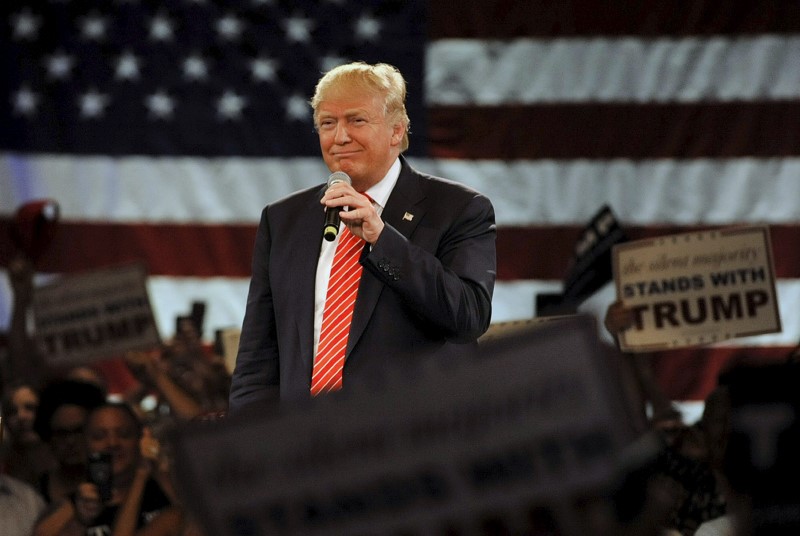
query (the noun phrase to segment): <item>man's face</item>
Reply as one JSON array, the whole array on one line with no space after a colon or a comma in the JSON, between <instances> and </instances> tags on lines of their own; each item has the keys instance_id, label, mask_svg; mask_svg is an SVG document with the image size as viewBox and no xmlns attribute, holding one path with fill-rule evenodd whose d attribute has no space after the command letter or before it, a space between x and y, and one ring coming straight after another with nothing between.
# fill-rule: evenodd
<instances>
[{"instance_id":1,"label":"man's face","mask_svg":"<svg viewBox=\"0 0 800 536\"><path fill-rule=\"evenodd\" d=\"M331 91L319 105L316 117L322 155L331 172L343 171L351 177L355 189L362 192L381 180L399 154L399 148L403 132L403 125L390 125L384 114L384 101L382 96L361 91L340 89Z\"/></svg>"}]
</instances>

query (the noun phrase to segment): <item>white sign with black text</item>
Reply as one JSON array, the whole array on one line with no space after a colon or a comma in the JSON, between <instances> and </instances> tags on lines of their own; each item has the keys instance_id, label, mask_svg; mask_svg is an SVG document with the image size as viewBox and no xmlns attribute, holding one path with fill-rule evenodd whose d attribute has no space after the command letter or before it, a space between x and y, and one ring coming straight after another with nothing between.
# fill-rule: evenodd
<instances>
[{"instance_id":1,"label":"white sign with black text","mask_svg":"<svg viewBox=\"0 0 800 536\"><path fill-rule=\"evenodd\" d=\"M615 245L613 259L617 296L634 314L634 325L620 334L619 343L622 351L641 352L710 344L733 338L779 332L781 328L768 226L727 228L660 237Z\"/></svg>"},{"instance_id":2,"label":"white sign with black text","mask_svg":"<svg viewBox=\"0 0 800 536\"><path fill-rule=\"evenodd\" d=\"M47 285L34 289L33 308L36 339L39 351L51 366L74 365L108 357L116 357L129 350L141 350L157 346L160 342L146 287L146 270L140 263L63 276Z\"/></svg>"}]
</instances>

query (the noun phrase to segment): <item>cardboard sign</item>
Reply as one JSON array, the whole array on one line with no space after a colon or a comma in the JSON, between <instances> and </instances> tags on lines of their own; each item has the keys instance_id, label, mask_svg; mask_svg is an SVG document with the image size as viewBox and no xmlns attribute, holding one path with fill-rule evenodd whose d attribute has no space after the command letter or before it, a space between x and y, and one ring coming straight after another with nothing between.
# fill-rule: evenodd
<instances>
[{"instance_id":1,"label":"cardboard sign","mask_svg":"<svg viewBox=\"0 0 800 536\"><path fill-rule=\"evenodd\" d=\"M482 356L447 365L435 364L416 375L408 371L389 378L378 388L351 389L311 400L307 406L293 408L277 416L251 415L202 426L187 426L176 434L176 471L188 504L210 533L221 536L283 534L439 534L446 527L463 528L459 533L473 534L488 517L497 516L508 522L526 523L531 504L553 501L601 487L611 479L621 449L628 440L625 413L603 353L599 351L593 318L579 317L543 324L482 344ZM510 533L525 533L522 525L512 528Z\"/></svg>"},{"instance_id":2,"label":"cardboard sign","mask_svg":"<svg viewBox=\"0 0 800 536\"><path fill-rule=\"evenodd\" d=\"M548 322L567 320L579 317L581 315L570 314L564 315L538 316L531 318L492 323L489 328L479 339L479 343L485 345L485 343L522 333L537 325Z\"/></svg>"},{"instance_id":3,"label":"cardboard sign","mask_svg":"<svg viewBox=\"0 0 800 536\"><path fill-rule=\"evenodd\" d=\"M612 263L611 258L613 245L622 242L627 239L609 206L605 204L592 218L582 231L576 242L570 268L564 279L563 293L538 293L536 297L536 316L558 316L566 314L576 314L578 306L612 279Z\"/></svg>"},{"instance_id":4,"label":"cardboard sign","mask_svg":"<svg viewBox=\"0 0 800 536\"><path fill-rule=\"evenodd\" d=\"M218 329L215 335L217 339L218 349L223 357L224 363L227 371L232 374L234 370L238 351L241 329L237 328Z\"/></svg>"},{"instance_id":5,"label":"cardboard sign","mask_svg":"<svg viewBox=\"0 0 800 536\"><path fill-rule=\"evenodd\" d=\"M676 235L625 243L614 247L614 271L618 299L634 311L635 325L620 334L620 349L633 352L658 350L707 344L734 338L777 332L781 330L768 228L764 226L721 229Z\"/></svg>"},{"instance_id":6,"label":"cardboard sign","mask_svg":"<svg viewBox=\"0 0 800 536\"><path fill-rule=\"evenodd\" d=\"M117 356L126 351L152 348L160 342L145 283L147 274L143 265L134 264L61 277L53 283L34 289L33 308L37 347L51 366L74 365L99 359Z\"/></svg>"}]
</instances>

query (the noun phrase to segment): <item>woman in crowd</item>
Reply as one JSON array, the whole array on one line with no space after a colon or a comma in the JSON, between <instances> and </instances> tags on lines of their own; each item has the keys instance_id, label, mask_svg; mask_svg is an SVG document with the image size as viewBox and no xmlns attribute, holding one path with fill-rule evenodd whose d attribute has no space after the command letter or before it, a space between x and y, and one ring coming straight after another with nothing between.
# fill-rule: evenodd
<instances>
[{"instance_id":1,"label":"woman in crowd","mask_svg":"<svg viewBox=\"0 0 800 536\"><path fill-rule=\"evenodd\" d=\"M40 475L50 470L56 464L48 445L42 441L34 428L34 423L39 404L39 392L30 382L17 382L6 386L2 402L2 445L0 449L0 471L36 487Z\"/></svg>"},{"instance_id":2,"label":"woman in crowd","mask_svg":"<svg viewBox=\"0 0 800 536\"><path fill-rule=\"evenodd\" d=\"M40 475L37 487L47 503L55 506L70 496L85 478L86 470L86 447L84 433L84 428L89 411L105 402L106 393L94 385L79 380L57 380L47 385L41 392L40 403L34 423L34 429L48 445L57 463L52 469Z\"/></svg>"},{"instance_id":3,"label":"woman in crowd","mask_svg":"<svg viewBox=\"0 0 800 536\"><path fill-rule=\"evenodd\" d=\"M110 495L105 499L101 497L101 488L97 483L87 482L81 483L72 499L38 523L34 534L38 536L111 535L119 522L138 529L142 527L173 503L173 490L167 474L159 468L159 444L143 427L138 417L129 405L122 403L108 402L90 412L85 429L85 438L90 453L106 453L111 455L111 478Z\"/></svg>"}]
</instances>

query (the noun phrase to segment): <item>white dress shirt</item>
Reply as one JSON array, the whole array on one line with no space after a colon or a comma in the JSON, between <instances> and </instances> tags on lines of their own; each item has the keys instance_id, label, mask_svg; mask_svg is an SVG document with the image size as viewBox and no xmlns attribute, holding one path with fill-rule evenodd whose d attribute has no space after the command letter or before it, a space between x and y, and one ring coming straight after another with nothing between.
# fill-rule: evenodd
<instances>
[{"instance_id":1,"label":"white dress shirt","mask_svg":"<svg viewBox=\"0 0 800 536\"><path fill-rule=\"evenodd\" d=\"M314 356L317 351L319 340L330 272L336 248L341 232L332 243L323 239L316 272L315 291L314 322ZM398 158L390 168L384 178L365 192L372 200L380 216L399 177L401 165ZM344 223L340 223L340 232L344 226Z\"/></svg>"}]
</instances>

